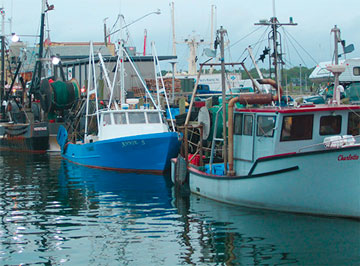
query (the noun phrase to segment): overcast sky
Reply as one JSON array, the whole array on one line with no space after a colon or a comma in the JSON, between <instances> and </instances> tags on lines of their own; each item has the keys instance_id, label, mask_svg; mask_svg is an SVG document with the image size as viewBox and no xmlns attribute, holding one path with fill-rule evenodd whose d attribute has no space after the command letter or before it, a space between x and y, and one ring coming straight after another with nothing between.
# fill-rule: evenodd
<instances>
[{"instance_id":1,"label":"overcast sky","mask_svg":"<svg viewBox=\"0 0 360 266\"><path fill-rule=\"evenodd\" d=\"M196 34L198 39L204 39L205 43L210 42L211 6L216 5L216 18L215 25L218 29L221 25L227 30L230 49L226 49L227 61L235 61L242 60L246 55L242 53L248 45L253 45L257 59L268 42L260 42L264 37L265 27L254 26L261 19L268 19L273 16L273 0L267 0L157 0L48 0L49 4L55 5L55 10L48 13L48 27L50 31L50 37L53 42L74 42L103 41L103 20L107 17L107 27L111 29L119 13L123 14L128 24L148 13L160 9L161 15L152 14L135 23L128 28L130 35L129 44L137 47L137 51L141 52L143 48L143 42L144 28L148 33L148 52L150 41L155 41L158 55L172 55L171 12L170 3L175 2L175 25L179 69L187 69L188 47L182 43L184 39ZM341 30L341 37L346 40L347 44L354 43L355 51L346 57L360 57L360 0L275 0L276 14L280 22L288 22L290 16L298 26L286 26L284 31L279 29L283 36L283 50L287 55L286 59L289 67L301 64L310 67L316 66L316 62L331 60L333 49L333 36L329 33L336 24ZM21 35L36 35L39 31L41 7L41 0L1 0L6 11L6 20L12 17L12 27L11 31ZM204 61L206 56L201 56L203 49L210 45L206 44L198 48L199 61ZM31 46L37 41L33 38L21 38ZM6 22L6 33L10 34L10 24ZM116 41L119 35L114 35L111 41ZM259 63L262 68L269 65Z\"/></svg>"}]
</instances>

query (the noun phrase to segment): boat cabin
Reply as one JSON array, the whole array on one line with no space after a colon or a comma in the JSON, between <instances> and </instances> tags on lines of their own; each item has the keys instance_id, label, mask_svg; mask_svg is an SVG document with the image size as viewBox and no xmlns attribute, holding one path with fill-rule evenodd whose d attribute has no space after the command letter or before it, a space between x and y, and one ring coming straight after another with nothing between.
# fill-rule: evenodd
<instances>
[{"instance_id":1,"label":"boat cabin","mask_svg":"<svg viewBox=\"0 0 360 266\"><path fill-rule=\"evenodd\" d=\"M168 132L169 128L167 122L163 119L162 111L158 110L136 109L123 109L119 110L100 110L100 121L99 140L102 140L129 136L147 134Z\"/></svg>"},{"instance_id":2,"label":"boat cabin","mask_svg":"<svg viewBox=\"0 0 360 266\"><path fill-rule=\"evenodd\" d=\"M234 169L237 175L246 174L258 158L290 153L299 153L324 150L330 147L325 144L329 137L338 136L345 139L345 143L348 139L350 144L360 144L360 106L339 106L317 105L311 105L294 108L289 107L280 109L275 107L271 107L248 109L236 109L234 113Z\"/></svg>"}]
</instances>

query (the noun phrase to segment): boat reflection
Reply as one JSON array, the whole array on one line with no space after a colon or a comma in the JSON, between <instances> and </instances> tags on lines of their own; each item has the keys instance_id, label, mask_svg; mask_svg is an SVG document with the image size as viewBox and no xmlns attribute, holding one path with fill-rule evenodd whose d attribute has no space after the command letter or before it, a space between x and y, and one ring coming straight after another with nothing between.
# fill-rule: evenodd
<instances>
[{"instance_id":1,"label":"boat reflection","mask_svg":"<svg viewBox=\"0 0 360 266\"><path fill-rule=\"evenodd\" d=\"M184 196L175 189L174 204L183 218L183 244L187 246L188 252L185 257L187 263L193 263L196 256L204 263L223 263L227 265L257 265L261 264L272 265L294 264L301 265L357 265L360 246L360 224L357 220L300 215L238 207L221 203L192 194ZM196 235L197 241L193 240Z\"/></svg>"},{"instance_id":2,"label":"boat reflection","mask_svg":"<svg viewBox=\"0 0 360 266\"><path fill-rule=\"evenodd\" d=\"M75 210L79 210L86 206L88 208L90 203L92 208L96 208L107 203L111 204L115 206L115 202L126 205L129 208L137 208L140 204L142 209L146 209L150 210L156 206L157 210L162 210L171 207L170 198L170 192L167 188L169 185L163 175L157 175L130 173L122 173L114 171L109 171L91 168L74 164L66 160L62 160L58 176L60 185L60 192L62 196L62 201L67 201ZM84 205L75 207L73 204L78 205Z\"/></svg>"},{"instance_id":3,"label":"boat reflection","mask_svg":"<svg viewBox=\"0 0 360 266\"><path fill-rule=\"evenodd\" d=\"M91 246L102 245L104 231L107 239L113 239L115 243L107 245L109 252L115 252L121 244L124 257L130 260L135 259L138 264L145 264L149 257L157 259L159 263L164 260L169 265L191 264L196 265L257 265L261 264L272 265L286 265L290 264L305 265L315 264L320 265L357 265L360 246L360 222L355 220L310 216L243 208L221 203L191 194L185 190L179 190L171 186L167 176L144 175L99 170L76 165L67 161L62 161L59 173L59 200L71 213L66 216L72 218L72 223L77 222L76 228L82 224L82 230L87 230L91 224L94 237L91 241ZM137 257L126 256L141 246L145 252ZM153 245L154 249L148 248Z\"/></svg>"}]
</instances>

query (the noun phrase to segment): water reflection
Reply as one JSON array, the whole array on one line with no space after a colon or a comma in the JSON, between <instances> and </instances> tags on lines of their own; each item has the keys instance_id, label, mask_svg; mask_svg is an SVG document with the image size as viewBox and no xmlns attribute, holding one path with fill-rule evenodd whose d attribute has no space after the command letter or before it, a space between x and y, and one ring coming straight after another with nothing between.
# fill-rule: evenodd
<instances>
[{"instance_id":1,"label":"water reflection","mask_svg":"<svg viewBox=\"0 0 360 266\"><path fill-rule=\"evenodd\" d=\"M280 264L285 265L295 264L300 265L314 264L355 265L359 262L360 238L360 225L358 221L324 218L263 211L236 207L219 203L189 194L187 189L178 190L172 187L167 176L125 174L82 167L63 160L57 155L25 155L0 153L0 165L3 169L0 174L0 260L2 265L39 264L44 265L234 265Z\"/></svg>"},{"instance_id":2,"label":"water reflection","mask_svg":"<svg viewBox=\"0 0 360 266\"><path fill-rule=\"evenodd\" d=\"M360 257L360 222L353 220L292 214L244 208L221 203L195 195L181 196L184 192L176 190L174 204L182 215L184 223L184 244L188 246L187 263L194 263L193 258L198 257L201 262L210 263L222 262L227 265L257 265L261 264L272 265L358 265ZM192 241L196 239L196 244Z\"/></svg>"}]
</instances>

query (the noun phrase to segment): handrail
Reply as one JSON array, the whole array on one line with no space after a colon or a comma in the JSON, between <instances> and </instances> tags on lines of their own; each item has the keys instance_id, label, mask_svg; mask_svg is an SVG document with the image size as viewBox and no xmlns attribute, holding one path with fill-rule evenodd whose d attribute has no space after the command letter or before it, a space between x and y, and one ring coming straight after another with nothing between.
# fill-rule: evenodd
<instances>
[{"instance_id":1,"label":"handrail","mask_svg":"<svg viewBox=\"0 0 360 266\"><path fill-rule=\"evenodd\" d=\"M298 149L298 152L300 152L305 149L311 148L319 146L323 146L325 144L323 141L322 143L314 144L302 147ZM356 139L360 139L360 135L355 135L357 136L351 136ZM339 141L340 140L336 140L332 141L329 141L329 143L334 143ZM360 145L360 143L356 143L356 141L354 145ZM342 135L343 137L348 135ZM350 137L347 138L350 139Z\"/></svg>"}]
</instances>

